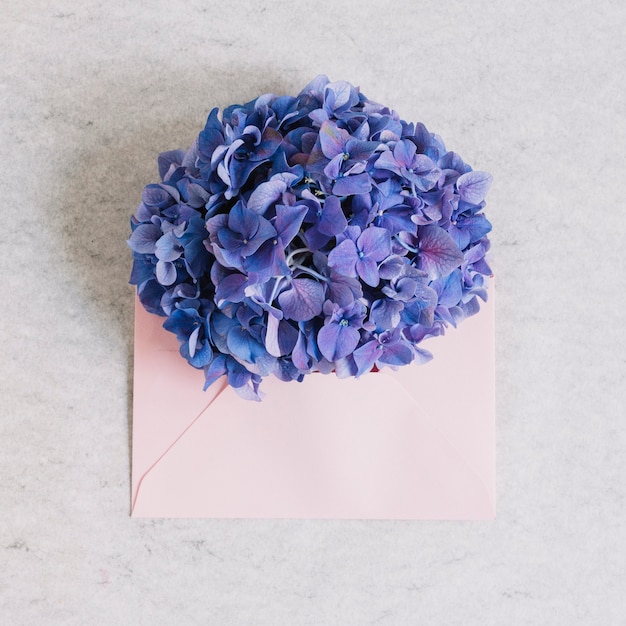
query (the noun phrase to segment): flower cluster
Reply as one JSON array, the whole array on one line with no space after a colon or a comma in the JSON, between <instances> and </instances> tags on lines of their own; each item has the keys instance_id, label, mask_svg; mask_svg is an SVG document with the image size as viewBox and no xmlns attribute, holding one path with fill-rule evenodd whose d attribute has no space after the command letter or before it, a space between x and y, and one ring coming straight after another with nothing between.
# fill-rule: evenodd
<instances>
[{"instance_id":1,"label":"flower cluster","mask_svg":"<svg viewBox=\"0 0 626 626\"><path fill-rule=\"evenodd\" d=\"M369 100L348 82L333 82L319 75L297 97L263 95L248 103L210 112L205 128L189 150L161 153L158 162L162 182L146 186L135 215L131 219L132 234L128 242L134 257L131 279L146 310L166 317L163 327L177 335L181 353L192 366L205 370L206 388L222 375L244 398L260 400L259 383L270 373L285 381L299 380L311 372L334 373L341 377L359 376L375 368L399 366L431 357L419 344L478 311L478 298L485 300L489 222L482 213L491 176L474 170L423 125L403 122L395 111Z\"/></svg>"}]
</instances>

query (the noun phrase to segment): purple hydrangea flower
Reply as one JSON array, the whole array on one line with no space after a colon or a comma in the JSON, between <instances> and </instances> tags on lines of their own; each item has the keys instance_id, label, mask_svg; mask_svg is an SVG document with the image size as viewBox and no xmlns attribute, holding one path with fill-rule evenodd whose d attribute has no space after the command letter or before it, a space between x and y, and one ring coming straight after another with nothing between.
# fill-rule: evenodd
<instances>
[{"instance_id":1,"label":"purple hydrangea flower","mask_svg":"<svg viewBox=\"0 0 626 626\"><path fill-rule=\"evenodd\" d=\"M354 351L360 341L360 334L366 311L365 306L359 301L355 301L346 307L342 307L329 301L324 304L324 313L326 317L324 326L319 331L317 339L319 348L323 356L329 361L335 361L346 356Z\"/></svg>"},{"instance_id":2,"label":"purple hydrangea flower","mask_svg":"<svg viewBox=\"0 0 626 626\"><path fill-rule=\"evenodd\" d=\"M158 156L159 182L146 185L131 224L130 247L134 256L131 279L146 310L166 317L164 327L178 337L181 355L193 366L204 370L207 387L221 376L244 398L259 401L261 379L271 374L284 381L299 381L312 372L335 373L340 377L362 375L375 368L396 367L431 358L421 343L476 313L487 296L485 278L492 273L486 260L491 224L483 213L491 175L474 170L423 125L406 122L392 109L370 100L351 84L317 76L296 97L265 94L245 104L212 110L202 131L188 151L172 150Z\"/></svg>"},{"instance_id":3,"label":"purple hydrangea flower","mask_svg":"<svg viewBox=\"0 0 626 626\"><path fill-rule=\"evenodd\" d=\"M371 226L359 234L359 229L355 227L348 227L348 237L328 254L328 265L339 273L347 276L360 277L367 285L375 287L379 284L378 263L385 260L391 254L391 242L390 233L387 229Z\"/></svg>"}]
</instances>

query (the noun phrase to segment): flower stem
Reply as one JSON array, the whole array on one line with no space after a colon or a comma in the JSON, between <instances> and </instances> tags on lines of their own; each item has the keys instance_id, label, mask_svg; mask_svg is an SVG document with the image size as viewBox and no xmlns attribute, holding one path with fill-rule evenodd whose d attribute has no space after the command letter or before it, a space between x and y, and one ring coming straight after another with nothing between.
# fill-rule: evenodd
<instances>
[{"instance_id":1,"label":"flower stem","mask_svg":"<svg viewBox=\"0 0 626 626\"><path fill-rule=\"evenodd\" d=\"M297 264L296 263L293 267L298 269L304 272L309 274L314 277L324 282L329 282L329 279L325 277L311 269L301 265Z\"/></svg>"},{"instance_id":2,"label":"flower stem","mask_svg":"<svg viewBox=\"0 0 626 626\"><path fill-rule=\"evenodd\" d=\"M311 252L308 247L304 247L302 248L298 248L294 250L287 256L286 261L287 265L289 265L292 260L296 255L305 253L309 253Z\"/></svg>"},{"instance_id":3,"label":"flower stem","mask_svg":"<svg viewBox=\"0 0 626 626\"><path fill-rule=\"evenodd\" d=\"M275 283L268 304L271 306L278 292L280 285L284 278L283 276L280 276L275 278Z\"/></svg>"},{"instance_id":4,"label":"flower stem","mask_svg":"<svg viewBox=\"0 0 626 626\"><path fill-rule=\"evenodd\" d=\"M418 254L419 250L416 248L411 246L403 241L397 237L395 237L395 241L398 243L408 251Z\"/></svg>"}]
</instances>

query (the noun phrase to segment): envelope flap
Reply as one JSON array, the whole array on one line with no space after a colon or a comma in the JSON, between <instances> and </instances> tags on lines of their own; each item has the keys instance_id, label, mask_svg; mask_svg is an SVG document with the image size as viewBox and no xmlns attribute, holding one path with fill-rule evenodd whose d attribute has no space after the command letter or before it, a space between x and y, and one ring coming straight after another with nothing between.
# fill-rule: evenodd
<instances>
[{"instance_id":1,"label":"envelope flap","mask_svg":"<svg viewBox=\"0 0 626 626\"><path fill-rule=\"evenodd\" d=\"M136 298L135 305L134 400L133 405L133 451L132 492L134 501L139 481L225 387L225 381L219 381L206 391L203 391L204 375L202 371L192 368L179 353L179 346L176 337L162 327L164 318L148 313Z\"/></svg>"},{"instance_id":2,"label":"envelope flap","mask_svg":"<svg viewBox=\"0 0 626 626\"><path fill-rule=\"evenodd\" d=\"M431 419L423 415L413 399L393 377L373 373L358 379L339 380L335 376L311 375L302 384L266 380L266 397L260 405L243 402L227 388L144 478L133 514L142 516L203 517L296 517L315 518L442 519L490 517L489 492L452 446L430 425Z\"/></svg>"}]
</instances>

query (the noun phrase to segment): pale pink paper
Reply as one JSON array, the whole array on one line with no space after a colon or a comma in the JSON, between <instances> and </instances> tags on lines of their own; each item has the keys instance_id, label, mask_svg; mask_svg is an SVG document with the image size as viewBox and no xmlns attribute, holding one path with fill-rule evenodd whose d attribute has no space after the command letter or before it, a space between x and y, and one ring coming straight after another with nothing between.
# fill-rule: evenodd
<instances>
[{"instance_id":1,"label":"pale pink paper","mask_svg":"<svg viewBox=\"0 0 626 626\"><path fill-rule=\"evenodd\" d=\"M190 367L178 353L177 339L161 327L163 319L146 312L136 304L132 498L132 516L143 517L402 519L492 519L495 515L494 428L494 292L491 284L489 302L483 305L479 314L424 344L436 356L430 363L365 375L359 379L338 380L334 375L309 375L303 383L285 383L269 377L261 385L267 396L260 404L242 400L222 380L203 393L203 373Z\"/></svg>"}]
</instances>

